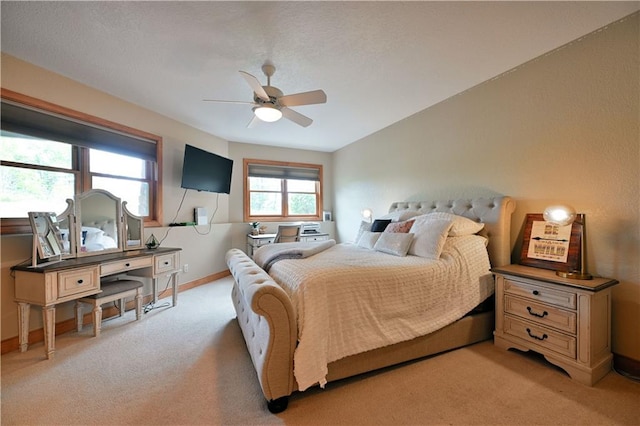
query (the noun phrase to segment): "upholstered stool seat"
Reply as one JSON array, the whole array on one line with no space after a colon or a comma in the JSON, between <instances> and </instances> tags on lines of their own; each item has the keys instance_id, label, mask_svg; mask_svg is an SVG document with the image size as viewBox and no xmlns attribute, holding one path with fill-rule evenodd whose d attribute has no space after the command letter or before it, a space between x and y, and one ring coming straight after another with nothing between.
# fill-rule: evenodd
<instances>
[{"instance_id":1,"label":"upholstered stool seat","mask_svg":"<svg viewBox=\"0 0 640 426\"><path fill-rule=\"evenodd\" d=\"M101 328L102 314L102 304L118 300L119 316L123 316L125 309L125 298L134 296L135 300L136 320L141 319L142 309L142 293L143 283L136 280L119 280L115 281L101 283L101 292L96 294L78 299L76 303L76 322L78 331L82 331L83 321L81 302L93 305L93 332L94 336L99 336Z\"/></svg>"}]
</instances>

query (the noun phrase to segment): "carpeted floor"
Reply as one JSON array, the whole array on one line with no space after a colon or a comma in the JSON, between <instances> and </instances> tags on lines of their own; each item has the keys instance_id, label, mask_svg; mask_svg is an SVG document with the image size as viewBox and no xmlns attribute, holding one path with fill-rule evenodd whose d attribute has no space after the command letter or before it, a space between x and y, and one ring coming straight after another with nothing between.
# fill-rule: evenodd
<instances>
[{"instance_id":1,"label":"carpeted floor","mask_svg":"<svg viewBox=\"0 0 640 426\"><path fill-rule=\"evenodd\" d=\"M640 384L612 372L592 388L574 382L563 372L535 355L498 349L489 341L433 357L330 384L325 388L294 394L286 411L277 415L268 412L234 315L230 297L231 278L226 278L179 294L178 307L155 309L136 322L134 312L128 312L124 317L105 321L99 338L91 338L91 326L86 326L82 333L68 333L57 337L55 359L45 361L42 344L33 345L26 353L13 352L2 356L1 425L141 424L194 425L316 425L556 425L640 425Z\"/></svg>"}]
</instances>

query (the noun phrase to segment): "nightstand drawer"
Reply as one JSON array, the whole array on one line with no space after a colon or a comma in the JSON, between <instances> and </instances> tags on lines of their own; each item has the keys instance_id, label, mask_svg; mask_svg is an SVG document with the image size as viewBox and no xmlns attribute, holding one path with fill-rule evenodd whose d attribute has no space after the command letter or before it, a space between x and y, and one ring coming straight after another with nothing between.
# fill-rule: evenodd
<instances>
[{"instance_id":1,"label":"nightstand drawer","mask_svg":"<svg viewBox=\"0 0 640 426\"><path fill-rule=\"evenodd\" d=\"M98 290L100 285L99 272L98 267L91 267L89 268L77 269L58 273L58 299L68 296L77 294L93 290Z\"/></svg>"},{"instance_id":2,"label":"nightstand drawer","mask_svg":"<svg viewBox=\"0 0 640 426\"><path fill-rule=\"evenodd\" d=\"M576 318L577 316L575 312L566 311L547 304L537 303L529 299L526 299L505 295L505 312L510 314L515 315L540 324L548 326L567 332L574 334L576 333Z\"/></svg>"},{"instance_id":3,"label":"nightstand drawer","mask_svg":"<svg viewBox=\"0 0 640 426\"><path fill-rule=\"evenodd\" d=\"M571 309L576 309L577 305L577 297L576 293L553 290L543 286L539 286L531 284L526 284L522 282L509 279L504 279L504 292L507 294L511 294L554 305Z\"/></svg>"},{"instance_id":4,"label":"nightstand drawer","mask_svg":"<svg viewBox=\"0 0 640 426\"><path fill-rule=\"evenodd\" d=\"M534 324L523 321L505 314L504 321L504 332L525 340L530 343L534 344L570 358L576 359L576 338L557 332L545 327L538 326Z\"/></svg>"}]
</instances>

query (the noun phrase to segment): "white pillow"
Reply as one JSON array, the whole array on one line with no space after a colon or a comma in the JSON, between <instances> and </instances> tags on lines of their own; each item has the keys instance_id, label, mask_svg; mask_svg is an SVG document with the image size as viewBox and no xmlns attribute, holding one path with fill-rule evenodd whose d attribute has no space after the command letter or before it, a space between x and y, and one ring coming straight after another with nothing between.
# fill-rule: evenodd
<instances>
[{"instance_id":1,"label":"white pillow","mask_svg":"<svg viewBox=\"0 0 640 426\"><path fill-rule=\"evenodd\" d=\"M451 228L453 224L452 220L444 219L431 219L418 222L413 225L410 232L415 234L413 242L410 247L408 253L414 255L424 258L438 260L441 254Z\"/></svg>"},{"instance_id":2,"label":"white pillow","mask_svg":"<svg viewBox=\"0 0 640 426\"><path fill-rule=\"evenodd\" d=\"M369 231L370 231L372 225L373 224L367 221L361 221L361 223L358 232L354 241L357 243L361 237L364 232Z\"/></svg>"},{"instance_id":3,"label":"white pillow","mask_svg":"<svg viewBox=\"0 0 640 426\"><path fill-rule=\"evenodd\" d=\"M104 233L101 229L92 227L84 227L83 225L82 230L84 236L83 240L85 245L90 244L101 243Z\"/></svg>"},{"instance_id":4,"label":"white pillow","mask_svg":"<svg viewBox=\"0 0 640 426\"><path fill-rule=\"evenodd\" d=\"M399 211L391 212L379 218L380 219L391 219L392 222L399 222L407 220L421 214L417 211L413 210L401 210Z\"/></svg>"},{"instance_id":5,"label":"white pillow","mask_svg":"<svg viewBox=\"0 0 640 426\"><path fill-rule=\"evenodd\" d=\"M364 231L361 236L357 242L357 246L369 249L373 249L376 243L380 236L381 232L376 232Z\"/></svg>"},{"instance_id":6,"label":"white pillow","mask_svg":"<svg viewBox=\"0 0 640 426\"><path fill-rule=\"evenodd\" d=\"M446 212L432 212L420 216L416 218L416 223L424 220L437 219L448 219L454 223L449 231L449 236L460 236L476 234L484 228L484 223L474 221L468 218L450 213Z\"/></svg>"},{"instance_id":7,"label":"white pillow","mask_svg":"<svg viewBox=\"0 0 640 426\"><path fill-rule=\"evenodd\" d=\"M410 233L392 233L382 232L374 246L374 250L402 257L406 255L413 240L414 235Z\"/></svg>"}]
</instances>

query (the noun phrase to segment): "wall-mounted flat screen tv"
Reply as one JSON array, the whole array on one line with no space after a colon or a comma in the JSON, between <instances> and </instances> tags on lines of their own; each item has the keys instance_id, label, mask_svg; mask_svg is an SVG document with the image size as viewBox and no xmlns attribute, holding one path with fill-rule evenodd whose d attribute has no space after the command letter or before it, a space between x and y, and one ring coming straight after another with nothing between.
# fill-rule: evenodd
<instances>
[{"instance_id":1,"label":"wall-mounted flat screen tv","mask_svg":"<svg viewBox=\"0 0 640 426\"><path fill-rule=\"evenodd\" d=\"M233 160L206 151L186 144L183 165L181 188L218 193L230 194L231 177L233 164Z\"/></svg>"}]
</instances>

